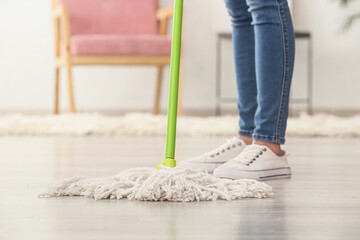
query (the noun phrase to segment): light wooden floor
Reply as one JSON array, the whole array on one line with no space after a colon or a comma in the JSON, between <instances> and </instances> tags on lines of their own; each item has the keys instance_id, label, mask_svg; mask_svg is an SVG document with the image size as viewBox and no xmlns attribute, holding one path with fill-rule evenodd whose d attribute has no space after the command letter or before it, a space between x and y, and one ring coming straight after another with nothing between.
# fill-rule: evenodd
<instances>
[{"instance_id":1,"label":"light wooden floor","mask_svg":"<svg viewBox=\"0 0 360 240\"><path fill-rule=\"evenodd\" d=\"M164 138L47 138L0 138L0 240L20 239L24 240L41 239L77 240L138 239L259 239L322 239L327 240L360 239L360 139L289 139L285 147L290 153L290 161L293 168L293 178L289 180L281 180L267 181L274 187L275 193L273 198L263 200L251 199L229 202L171 203L132 202L125 200L118 200L95 201L91 199L77 198L37 199L37 195L46 183L56 179L78 175L101 176L112 175L123 169L142 166L154 166L163 158ZM178 142L178 160L199 154L221 143L224 139L216 138L180 138Z\"/></svg>"}]
</instances>

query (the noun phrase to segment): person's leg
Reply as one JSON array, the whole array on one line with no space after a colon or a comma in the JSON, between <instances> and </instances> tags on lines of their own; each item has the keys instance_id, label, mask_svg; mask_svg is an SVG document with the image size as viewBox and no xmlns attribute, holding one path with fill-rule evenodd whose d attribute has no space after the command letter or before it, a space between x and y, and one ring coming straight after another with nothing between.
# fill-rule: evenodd
<instances>
[{"instance_id":1,"label":"person's leg","mask_svg":"<svg viewBox=\"0 0 360 240\"><path fill-rule=\"evenodd\" d=\"M280 144L285 143L285 134L288 111L289 94L294 62L294 36L290 13L286 0L246 0L252 15L254 29L255 43L255 61L257 88L257 102L258 106L255 115L255 128L252 135L253 139L253 144L248 146L235 158L220 166L214 170L214 176L218 177L238 179L243 178L261 179L260 180L279 178L289 178L291 175L291 168L287 161L287 154L281 151Z\"/></svg>"},{"instance_id":2,"label":"person's leg","mask_svg":"<svg viewBox=\"0 0 360 240\"><path fill-rule=\"evenodd\" d=\"M258 96L257 100L258 106L255 116L255 123L256 127L252 136L255 143L262 144L274 147L278 146L278 150L280 150L280 144L284 144L288 113L289 98L294 62L295 43L294 42L294 32L290 12L288 6L287 0L246 0L253 19L255 38L255 55Z\"/></svg>"},{"instance_id":3,"label":"person's leg","mask_svg":"<svg viewBox=\"0 0 360 240\"><path fill-rule=\"evenodd\" d=\"M257 92L255 68L255 46L254 27L251 25L252 19L251 13L248 11L249 7L244 0L225 0L229 15L231 16L233 31L234 61L235 60L237 84L238 96L239 125L240 128L239 133L240 138L244 140L247 144L251 144L253 132L255 128L254 118L257 107Z\"/></svg>"}]
</instances>

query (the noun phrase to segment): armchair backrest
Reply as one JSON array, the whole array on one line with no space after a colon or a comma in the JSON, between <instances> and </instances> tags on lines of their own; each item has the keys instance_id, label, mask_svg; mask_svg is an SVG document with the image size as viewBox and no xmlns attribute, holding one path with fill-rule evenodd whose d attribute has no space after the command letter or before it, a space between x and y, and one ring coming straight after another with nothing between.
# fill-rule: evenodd
<instances>
[{"instance_id":1,"label":"armchair backrest","mask_svg":"<svg viewBox=\"0 0 360 240\"><path fill-rule=\"evenodd\" d=\"M157 4L157 0L56 0L60 3L65 5L68 10L71 35L84 34L129 34L133 35L144 34L157 34L157 22L156 18Z\"/></svg>"}]
</instances>

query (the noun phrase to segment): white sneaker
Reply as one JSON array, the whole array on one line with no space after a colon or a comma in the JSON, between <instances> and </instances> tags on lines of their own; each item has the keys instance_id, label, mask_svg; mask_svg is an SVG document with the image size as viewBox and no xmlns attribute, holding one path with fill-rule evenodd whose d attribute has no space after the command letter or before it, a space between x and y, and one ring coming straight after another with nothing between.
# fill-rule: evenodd
<instances>
[{"instance_id":1,"label":"white sneaker","mask_svg":"<svg viewBox=\"0 0 360 240\"><path fill-rule=\"evenodd\" d=\"M287 155L284 151L284 156L278 156L270 149L268 147L254 144L247 146L239 155L225 164L215 169L214 174L215 177L237 179L249 179L264 180L280 178L291 178L291 169L287 161Z\"/></svg>"},{"instance_id":2,"label":"white sneaker","mask_svg":"<svg viewBox=\"0 0 360 240\"><path fill-rule=\"evenodd\" d=\"M180 164L187 167L198 169L212 173L214 169L222 165L235 157L245 149L246 143L242 140L237 137L227 140L224 144L212 151L198 157L184 161Z\"/></svg>"}]
</instances>

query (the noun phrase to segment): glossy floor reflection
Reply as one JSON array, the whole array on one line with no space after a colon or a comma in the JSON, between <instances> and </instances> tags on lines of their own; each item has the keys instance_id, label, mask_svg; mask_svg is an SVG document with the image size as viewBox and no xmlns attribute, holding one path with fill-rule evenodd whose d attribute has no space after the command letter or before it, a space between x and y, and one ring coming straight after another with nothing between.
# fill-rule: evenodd
<instances>
[{"instance_id":1,"label":"glossy floor reflection","mask_svg":"<svg viewBox=\"0 0 360 240\"><path fill-rule=\"evenodd\" d=\"M248 199L230 202L161 203L120 201L114 200L97 201L80 197L70 198L38 199L36 195L44 189L45 184L59 178L69 177L75 175L100 176L112 175L123 169L142 166L149 167L155 166L163 159L164 138L47 138L0 138L0 239L77 239L213 239L337 239L360 239L360 139L317 139L295 138L288 139L285 149L291 153L289 159L293 169L293 178L289 180L276 180L266 182L274 187L275 195L269 199ZM178 160L197 155L223 142L223 138L179 138L177 152Z\"/></svg>"}]
</instances>

